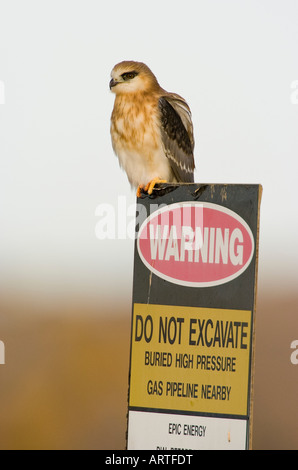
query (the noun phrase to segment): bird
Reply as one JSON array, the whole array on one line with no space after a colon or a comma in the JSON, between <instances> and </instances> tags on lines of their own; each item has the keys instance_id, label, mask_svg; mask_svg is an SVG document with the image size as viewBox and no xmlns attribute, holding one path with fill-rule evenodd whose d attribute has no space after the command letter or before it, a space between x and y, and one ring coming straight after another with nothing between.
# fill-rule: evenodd
<instances>
[{"instance_id":1,"label":"bird","mask_svg":"<svg viewBox=\"0 0 298 470\"><path fill-rule=\"evenodd\" d=\"M161 183L193 183L195 166L194 155L194 136L191 111L185 99L175 93L168 92L161 87L151 69L144 62L128 61L122 61L113 67L109 84L110 89L115 95L114 107L112 112L110 130L113 150L118 158L120 167L124 168L131 186L137 188L137 198L143 193L152 194L156 184Z\"/></svg>"}]
</instances>

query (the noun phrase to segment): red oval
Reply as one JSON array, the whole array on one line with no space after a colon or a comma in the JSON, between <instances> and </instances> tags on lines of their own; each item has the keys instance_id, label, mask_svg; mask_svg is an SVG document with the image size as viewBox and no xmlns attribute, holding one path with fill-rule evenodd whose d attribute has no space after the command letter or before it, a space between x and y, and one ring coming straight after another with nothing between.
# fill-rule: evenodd
<instances>
[{"instance_id":1,"label":"red oval","mask_svg":"<svg viewBox=\"0 0 298 470\"><path fill-rule=\"evenodd\" d=\"M248 225L238 214L222 206L210 203L192 202L184 202L170 205L158 210L148 217L142 225L138 235L138 252L144 264L156 275L170 282L186 286L197 287L205 287L218 285L228 282L242 274L250 264L254 251L254 238Z\"/></svg>"}]
</instances>

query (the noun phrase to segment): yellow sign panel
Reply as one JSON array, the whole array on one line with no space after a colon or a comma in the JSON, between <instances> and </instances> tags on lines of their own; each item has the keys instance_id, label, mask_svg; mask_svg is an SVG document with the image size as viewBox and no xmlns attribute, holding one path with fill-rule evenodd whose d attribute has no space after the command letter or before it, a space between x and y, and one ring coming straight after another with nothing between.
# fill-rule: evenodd
<instances>
[{"instance_id":1,"label":"yellow sign panel","mask_svg":"<svg viewBox=\"0 0 298 470\"><path fill-rule=\"evenodd\" d=\"M251 311L144 304L134 304L131 362L130 397L129 407L134 407L236 415L247 415L250 347L251 341Z\"/></svg>"}]
</instances>

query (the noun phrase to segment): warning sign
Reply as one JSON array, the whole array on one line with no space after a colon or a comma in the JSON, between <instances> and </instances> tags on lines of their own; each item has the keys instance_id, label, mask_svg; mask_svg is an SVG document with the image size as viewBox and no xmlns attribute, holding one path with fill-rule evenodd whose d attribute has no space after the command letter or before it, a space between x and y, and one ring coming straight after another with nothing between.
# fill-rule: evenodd
<instances>
[{"instance_id":1,"label":"warning sign","mask_svg":"<svg viewBox=\"0 0 298 470\"><path fill-rule=\"evenodd\" d=\"M208 309L201 308L159 305L134 304L133 320L130 406L184 411L247 415L251 322L251 311Z\"/></svg>"},{"instance_id":2,"label":"warning sign","mask_svg":"<svg viewBox=\"0 0 298 470\"><path fill-rule=\"evenodd\" d=\"M262 187L255 185L206 185L189 184L168 186L154 192L152 196L143 195L138 199L136 229L129 393L128 434L127 449L245 449L251 446L252 383L254 356L255 292L257 265L259 210Z\"/></svg>"},{"instance_id":3,"label":"warning sign","mask_svg":"<svg viewBox=\"0 0 298 470\"><path fill-rule=\"evenodd\" d=\"M254 240L250 229L243 219L234 212L216 204L206 203L196 201L191 203L182 202L170 205L157 210L145 220L140 229L138 236L138 252L144 264L154 273L164 279L177 284L194 287L209 287L225 283L239 276L250 264L254 250Z\"/></svg>"}]
</instances>

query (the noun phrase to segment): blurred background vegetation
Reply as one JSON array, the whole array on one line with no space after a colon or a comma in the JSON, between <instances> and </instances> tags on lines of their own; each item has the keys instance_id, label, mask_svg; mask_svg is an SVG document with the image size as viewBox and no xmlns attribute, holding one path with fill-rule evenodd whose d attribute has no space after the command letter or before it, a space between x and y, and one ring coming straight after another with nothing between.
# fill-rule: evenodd
<instances>
[{"instance_id":1,"label":"blurred background vegetation","mask_svg":"<svg viewBox=\"0 0 298 470\"><path fill-rule=\"evenodd\" d=\"M130 334L130 301L123 299L112 311L108 305L65 304L56 306L37 305L27 299L1 299L0 308L1 335L5 340L7 364L0 366L0 449L125 449ZM293 313L297 312L298 299L296 293L286 292L282 295L260 291L258 298L255 385L253 425L253 449L297 449L298 435L297 408L298 370L290 361L290 345L297 331L293 329Z\"/></svg>"}]
</instances>

